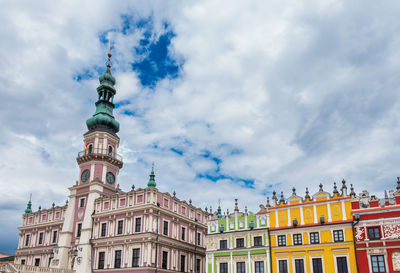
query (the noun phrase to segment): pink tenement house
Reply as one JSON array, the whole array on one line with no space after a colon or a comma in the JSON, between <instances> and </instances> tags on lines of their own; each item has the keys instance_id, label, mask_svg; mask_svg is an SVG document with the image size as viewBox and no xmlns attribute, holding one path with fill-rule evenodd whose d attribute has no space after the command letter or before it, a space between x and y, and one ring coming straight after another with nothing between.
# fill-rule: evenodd
<instances>
[{"instance_id":1,"label":"pink tenement house","mask_svg":"<svg viewBox=\"0 0 400 273\"><path fill-rule=\"evenodd\" d=\"M153 168L146 188L122 192L117 184L118 174L123 165L122 158L118 153L119 138L117 134L120 125L113 117L115 87L115 79L111 73L110 52L106 72L99 77L100 84L97 89L98 97L95 114L86 121L88 132L84 134L84 150L78 154L77 161L80 171L79 180L70 189L69 201L62 207L54 206L49 209L32 212L30 201L23 217L15 263L18 270L34 272L33 267L63 269L54 272L69 272L73 270L80 273L99 272L178 272L205 273L205 235L207 231L207 212L179 199L173 194L159 192L156 186L155 177ZM43 269L35 272L48 272Z\"/></svg>"}]
</instances>

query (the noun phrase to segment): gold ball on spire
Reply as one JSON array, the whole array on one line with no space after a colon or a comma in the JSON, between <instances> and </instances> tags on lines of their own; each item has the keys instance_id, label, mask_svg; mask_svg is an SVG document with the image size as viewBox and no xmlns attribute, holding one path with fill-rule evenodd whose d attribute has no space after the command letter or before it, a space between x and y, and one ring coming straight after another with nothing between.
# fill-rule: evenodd
<instances>
[{"instance_id":1,"label":"gold ball on spire","mask_svg":"<svg viewBox=\"0 0 400 273\"><path fill-rule=\"evenodd\" d=\"M112 53L110 52L108 52L108 57L111 58L112 57Z\"/></svg>"}]
</instances>

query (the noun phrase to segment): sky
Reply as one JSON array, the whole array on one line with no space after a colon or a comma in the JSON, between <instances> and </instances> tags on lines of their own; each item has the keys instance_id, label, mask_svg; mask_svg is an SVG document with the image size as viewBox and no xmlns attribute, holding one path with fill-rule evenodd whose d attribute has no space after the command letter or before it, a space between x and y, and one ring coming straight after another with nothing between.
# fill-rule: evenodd
<instances>
[{"instance_id":1,"label":"sky","mask_svg":"<svg viewBox=\"0 0 400 273\"><path fill-rule=\"evenodd\" d=\"M334 183L346 179L348 187L352 183L357 193L365 189L381 198L386 190L395 189L400 161L400 1L339 1L325 0L295 1L261 0L237 1L214 0L162 1L70 1L2 1L0 12L0 154L0 252L14 253L18 240L18 230L26 204L32 194L33 209L50 208L52 204L63 205L79 174L76 157L83 148L83 135L87 130L85 122L94 113L98 78L105 70L106 56L110 42L114 43L112 73L117 78L114 116L120 123L120 153L125 160L117 181L123 191L146 186L152 162L155 162L156 182L160 191L176 192L178 198L193 200L194 206L216 208L220 199L223 211L232 210L235 198L239 198L239 208L246 206L255 213L274 189L288 198L294 186L302 197L307 186L313 194L322 182L326 191L332 192Z\"/></svg>"}]
</instances>

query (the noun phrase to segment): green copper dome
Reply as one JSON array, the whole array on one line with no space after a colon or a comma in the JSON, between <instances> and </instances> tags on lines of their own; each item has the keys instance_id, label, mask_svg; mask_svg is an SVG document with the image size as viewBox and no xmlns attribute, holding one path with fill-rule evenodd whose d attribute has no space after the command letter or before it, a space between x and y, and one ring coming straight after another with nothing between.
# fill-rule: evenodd
<instances>
[{"instance_id":1,"label":"green copper dome","mask_svg":"<svg viewBox=\"0 0 400 273\"><path fill-rule=\"evenodd\" d=\"M32 212L31 205L32 207L32 203L30 199L29 202L27 204L27 208L25 210L25 214L28 214Z\"/></svg>"},{"instance_id":2,"label":"green copper dome","mask_svg":"<svg viewBox=\"0 0 400 273\"><path fill-rule=\"evenodd\" d=\"M95 105L96 105L96 111L94 115L86 121L87 126L88 130L93 130L97 128L106 128L111 130L112 132L117 133L119 130L119 122L114 119L113 112L114 106L113 102L114 96L116 93L114 86L116 82L115 78L112 75L110 70L111 66L110 58L112 54L109 54L109 58L107 64L107 68L103 75L100 76L99 79L100 84L97 88L98 100Z\"/></svg>"},{"instance_id":3,"label":"green copper dome","mask_svg":"<svg viewBox=\"0 0 400 273\"><path fill-rule=\"evenodd\" d=\"M152 170L149 176L150 178L148 182L148 188L156 188L155 176L154 169L154 164L153 162L152 169Z\"/></svg>"}]
</instances>

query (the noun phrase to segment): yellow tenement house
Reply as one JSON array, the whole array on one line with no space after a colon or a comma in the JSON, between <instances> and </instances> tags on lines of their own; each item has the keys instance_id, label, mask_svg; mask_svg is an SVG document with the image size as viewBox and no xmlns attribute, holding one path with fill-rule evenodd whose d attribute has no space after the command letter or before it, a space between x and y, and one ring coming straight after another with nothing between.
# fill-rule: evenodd
<instances>
[{"instance_id":1,"label":"yellow tenement house","mask_svg":"<svg viewBox=\"0 0 400 273\"><path fill-rule=\"evenodd\" d=\"M357 267L354 246L354 239L352 227L351 195L355 194L352 187L350 196L347 195L346 183L343 179L340 194L335 183L333 194L324 191L321 183L319 192L310 197L307 188L305 198L296 195L295 187L291 196L285 201L282 192L279 202L274 191L273 196L273 205L268 208L270 215L270 238L272 265L272 272L283 273L353 273L357 272Z\"/></svg>"}]
</instances>

